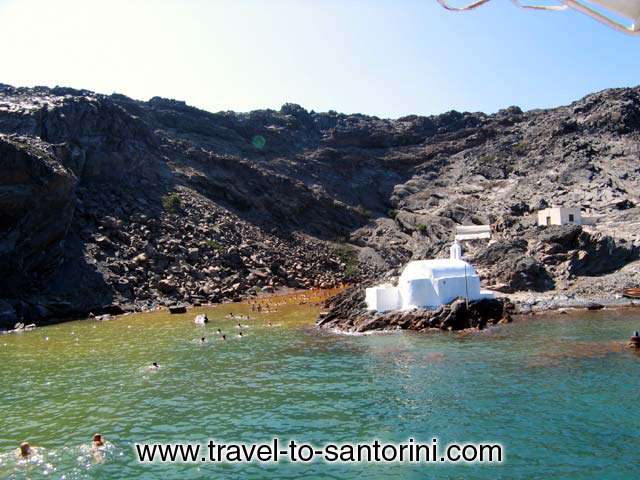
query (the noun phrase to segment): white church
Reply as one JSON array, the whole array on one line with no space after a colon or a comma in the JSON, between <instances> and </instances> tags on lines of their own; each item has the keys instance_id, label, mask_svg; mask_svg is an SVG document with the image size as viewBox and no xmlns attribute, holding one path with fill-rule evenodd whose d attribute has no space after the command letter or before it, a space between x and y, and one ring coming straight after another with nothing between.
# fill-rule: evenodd
<instances>
[{"instance_id":1,"label":"white church","mask_svg":"<svg viewBox=\"0 0 640 480\"><path fill-rule=\"evenodd\" d=\"M486 298L493 298L493 292L481 290L479 277L472 265L462 259L460 246L456 240L451 247L449 259L440 259L413 261L408 263L401 274L397 286L386 284L366 289L366 299L367 309L371 311L384 312L395 310L409 310L415 308L434 308L451 302L458 297L463 297L471 301Z\"/></svg>"}]
</instances>

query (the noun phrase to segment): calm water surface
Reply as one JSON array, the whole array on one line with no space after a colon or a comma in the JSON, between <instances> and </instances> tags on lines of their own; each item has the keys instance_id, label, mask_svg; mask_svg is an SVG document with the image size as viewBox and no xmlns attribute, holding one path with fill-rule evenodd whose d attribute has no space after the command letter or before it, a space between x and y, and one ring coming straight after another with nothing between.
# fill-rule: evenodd
<instances>
[{"instance_id":1,"label":"calm water surface","mask_svg":"<svg viewBox=\"0 0 640 480\"><path fill-rule=\"evenodd\" d=\"M235 321L223 319L229 311L246 313L246 306L233 305L170 316L164 313L122 317L105 323L86 319L15 335L0 336L0 388L2 403L0 422L0 478L131 478L254 478L463 479L637 478L640 472L640 356L620 347L634 329L640 329L640 313L602 312L523 320L499 329L470 336L408 333L356 336L317 333L311 327L318 310L294 306L248 321L244 339L235 337ZM503 465L328 465L323 463L263 465L140 465L136 461L131 444L144 441L205 443L209 437L228 442L269 441L273 436L318 444L378 440L400 442L412 437L425 441L438 436L439 443L492 441L504 444L506 460ZM84 446L97 430L114 444L103 463L97 463ZM41 448L42 462L17 466L13 451L24 439ZM212 321L207 327L197 327L191 322L197 312L206 311ZM151 375L142 368L154 360L164 367ZM214 333L219 326L231 337L221 342ZM203 347L196 342L203 335L212 341ZM266 327L268 319L281 326Z\"/></svg>"}]
</instances>

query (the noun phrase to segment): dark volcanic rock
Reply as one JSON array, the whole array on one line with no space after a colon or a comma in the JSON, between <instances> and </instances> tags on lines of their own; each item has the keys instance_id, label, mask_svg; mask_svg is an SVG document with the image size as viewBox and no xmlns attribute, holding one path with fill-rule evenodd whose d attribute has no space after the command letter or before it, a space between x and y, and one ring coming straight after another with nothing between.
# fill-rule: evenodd
<instances>
[{"instance_id":1,"label":"dark volcanic rock","mask_svg":"<svg viewBox=\"0 0 640 480\"><path fill-rule=\"evenodd\" d=\"M18 295L31 288L40 286L55 272L62 262L66 237L74 211L76 178L71 172L58 162L51 152L51 147L36 140L19 137L0 136L0 291L5 295Z\"/></svg>"},{"instance_id":2,"label":"dark volcanic rock","mask_svg":"<svg viewBox=\"0 0 640 480\"><path fill-rule=\"evenodd\" d=\"M576 251L570 253L571 257L569 263L569 272L574 275L593 276L612 272L622 267L627 264L640 258L640 247L633 244L623 239L616 239L610 236L599 234L593 235L582 231L577 240Z\"/></svg>"},{"instance_id":3,"label":"dark volcanic rock","mask_svg":"<svg viewBox=\"0 0 640 480\"><path fill-rule=\"evenodd\" d=\"M453 111L430 117L413 115L393 120L357 114L316 113L290 103L276 110L209 113L176 101L156 97L147 102L68 88L19 88L0 86L0 297L11 304L18 317L39 318L102 310L117 305L140 309L179 302L196 303L232 300L286 286L305 288L335 285L375 277L410 260L445 256L457 225L493 224L493 243L469 243L466 255L477 258L483 281L506 291L564 289L573 278L609 273L638 258L640 172L637 167L637 146L640 141L640 88L606 90L558 108L525 112L512 106L493 115ZM534 210L553 204L579 207L599 221L589 229L535 228Z\"/></svg>"},{"instance_id":4,"label":"dark volcanic rock","mask_svg":"<svg viewBox=\"0 0 640 480\"><path fill-rule=\"evenodd\" d=\"M571 248L582 231L582 227L577 225L565 225L563 226L551 226L538 229L537 240L543 244L557 245L562 249L567 250Z\"/></svg>"},{"instance_id":5,"label":"dark volcanic rock","mask_svg":"<svg viewBox=\"0 0 640 480\"><path fill-rule=\"evenodd\" d=\"M479 271L484 272L485 280L496 290L507 292L514 292L520 290L534 290L541 291L553 288L553 280L543 266L534 258L527 255L527 243L523 238L511 240L499 241L490 245L475 256L473 261Z\"/></svg>"},{"instance_id":6,"label":"dark volcanic rock","mask_svg":"<svg viewBox=\"0 0 640 480\"><path fill-rule=\"evenodd\" d=\"M639 258L640 248L622 239L617 239L601 233L587 233L581 226L573 225L559 226L538 230L537 235L529 236L534 242L532 247L536 255L547 264L560 267L569 276L593 276L612 272Z\"/></svg>"},{"instance_id":7,"label":"dark volcanic rock","mask_svg":"<svg viewBox=\"0 0 640 480\"><path fill-rule=\"evenodd\" d=\"M11 329L20 320L13 306L8 302L0 300L0 330L4 329L7 330Z\"/></svg>"}]
</instances>

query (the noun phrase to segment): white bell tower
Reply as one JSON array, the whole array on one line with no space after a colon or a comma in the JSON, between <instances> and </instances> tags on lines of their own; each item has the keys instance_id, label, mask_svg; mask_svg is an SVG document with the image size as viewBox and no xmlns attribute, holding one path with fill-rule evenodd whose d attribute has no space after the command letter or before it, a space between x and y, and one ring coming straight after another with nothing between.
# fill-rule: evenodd
<instances>
[{"instance_id":1,"label":"white bell tower","mask_svg":"<svg viewBox=\"0 0 640 480\"><path fill-rule=\"evenodd\" d=\"M454 240L454 241L450 248L450 259L455 260L461 260L462 258L462 252L461 247L457 240Z\"/></svg>"}]
</instances>

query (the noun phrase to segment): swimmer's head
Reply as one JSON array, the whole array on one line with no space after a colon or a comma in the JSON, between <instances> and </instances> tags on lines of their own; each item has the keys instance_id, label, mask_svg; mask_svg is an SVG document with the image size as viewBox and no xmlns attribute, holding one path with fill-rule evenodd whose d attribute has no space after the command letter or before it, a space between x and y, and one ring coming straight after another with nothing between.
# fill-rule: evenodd
<instances>
[{"instance_id":1,"label":"swimmer's head","mask_svg":"<svg viewBox=\"0 0 640 480\"><path fill-rule=\"evenodd\" d=\"M27 457L32 453L30 444L28 442L24 442L20 444L20 455L23 457Z\"/></svg>"},{"instance_id":2,"label":"swimmer's head","mask_svg":"<svg viewBox=\"0 0 640 480\"><path fill-rule=\"evenodd\" d=\"M222 340L226 340L226 336L224 333L222 336Z\"/></svg>"},{"instance_id":3,"label":"swimmer's head","mask_svg":"<svg viewBox=\"0 0 640 480\"><path fill-rule=\"evenodd\" d=\"M96 446L103 446L104 444L104 440L101 434L99 433L95 433L93 436L93 444Z\"/></svg>"},{"instance_id":4,"label":"swimmer's head","mask_svg":"<svg viewBox=\"0 0 640 480\"><path fill-rule=\"evenodd\" d=\"M158 368L159 367L158 363L154 361L152 364L152 365L154 368Z\"/></svg>"},{"instance_id":5,"label":"swimmer's head","mask_svg":"<svg viewBox=\"0 0 640 480\"><path fill-rule=\"evenodd\" d=\"M206 338L205 337L201 337L201 342L205 342L206 340Z\"/></svg>"}]
</instances>

